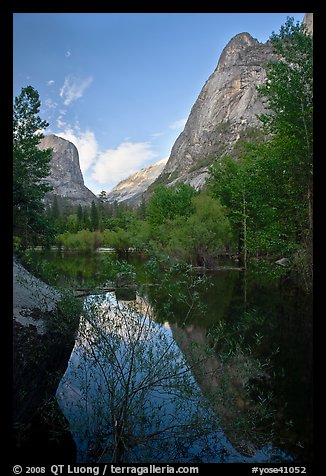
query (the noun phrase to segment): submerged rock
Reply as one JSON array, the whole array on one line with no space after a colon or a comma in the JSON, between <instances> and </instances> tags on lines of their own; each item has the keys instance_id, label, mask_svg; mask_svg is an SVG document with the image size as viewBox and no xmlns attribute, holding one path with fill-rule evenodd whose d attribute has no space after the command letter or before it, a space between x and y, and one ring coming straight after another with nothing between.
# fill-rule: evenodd
<instances>
[{"instance_id":1,"label":"submerged rock","mask_svg":"<svg viewBox=\"0 0 326 476\"><path fill-rule=\"evenodd\" d=\"M281 266L286 267L289 265L289 259L287 258L282 258L280 259L276 261L275 260L275 264L277 264Z\"/></svg>"}]
</instances>

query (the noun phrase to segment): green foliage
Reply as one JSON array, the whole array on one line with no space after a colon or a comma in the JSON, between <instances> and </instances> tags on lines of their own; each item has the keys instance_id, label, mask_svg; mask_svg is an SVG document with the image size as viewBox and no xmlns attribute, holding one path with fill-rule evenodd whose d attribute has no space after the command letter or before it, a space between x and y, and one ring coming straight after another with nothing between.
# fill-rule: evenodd
<instances>
[{"instance_id":1,"label":"green foliage","mask_svg":"<svg viewBox=\"0 0 326 476\"><path fill-rule=\"evenodd\" d=\"M210 175L212 179L208 181L208 186L213 195L221 200L222 204L228 208L228 215L233 225L241 225L242 221L242 211L241 198L244 185L244 175L240 167L239 163L235 162L232 157L227 156L215 162L210 169Z\"/></svg>"},{"instance_id":2,"label":"green foliage","mask_svg":"<svg viewBox=\"0 0 326 476\"><path fill-rule=\"evenodd\" d=\"M138 251L148 251L151 245L150 244L152 239L154 235L153 230L150 224L145 220L138 219L134 221L128 229L130 234L131 246L134 249Z\"/></svg>"},{"instance_id":3,"label":"green foliage","mask_svg":"<svg viewBox=\"0 0 326 476\"><path fill-rule=\"evenodd\" d=\"M197 265L209 265L209 261L228 246L231 236L231 228L223 206L218 201L206 194L202 193L193 198L192 201L194 212L190 217L179 217L167 223L167 227L169 230L167 248L169 254L189 263Z\"/></svg>"},{"instance_id":4,"label":"green foliage","mask_svg":"<svg viewBox=\"0 0 326 476\"><path fill-rule=\"evenodd\" d=\"M124 260L117 259L115 255L108 255L102 256L101 262L102 274L105 278L106 281L115 281L116 277L118 273L132 274L136 272L134 266L130 263Z\"/></svg>"},{"instance_id":5,"label":"green foliage","mask_svg":"<svg viewBox=\"0 0 326 476\"><path fill-rule=\"evenodd\" d=\"M107 201L107 195L106 191L101 191L99 195L98 196L98 197L100 201L101 202L103 203Z\"/></svg>"},{"instance_id":6,"label":"green foliage","mask_svg":"<svg viewBox=\"0 0 326 476\"><path fill-rule=\"evenodd\" d=\"M263 121L272 133L280 133L299 142L302 155L311 155L312 132L313 88L313 43L312 36L307 33L304 25L294 24L293 18L288 18L284 26L282 26L279 34L273 33L270 39L274 52L278 55L278 59L267 66L267 82L259 88L259 92L267 99L267 105L271 112L262 116Z\"/></svg>"},{"instance_id":7,"label":"green foliage","mask_svg":"<svg viewBox=\"0 0 326 476\"><path fill-rule=\"evenodd\" d=\"M164 221L173 219L179 216L187 217L193 212L192 199L196 193L194 189L189 185L181 183L171 187L166 187L161 185L154 189L154 192L147 209L147 215L149 223L154 226L161 225Z\"/></svg>"},{"instance_id":8,"label":"green foliage","mask_svg":"<svg viewBox=\"0 0 326 476\"><path fill-rule=\"evenodd\" d=\"M22 263L27 270L40 279L46 283L50 285L56 285L59 279L59 274L55 266L50 261L43 257L40 258L39 254L31 250L25 250L19 254L19 258Z\"/></svg>"},{"instance_id":9,"label":"green foliage","mask_svg":"<svg viewBox=\"0 0 326 476\"><path fill-rule=\"evenodd\" d=\"M111 247L115 249L119 253L127 251L131 247L132 243L130 235L127 231L122 228L118 228L113 231L108 230L104 230L103 235L103 245L107 247Z\"/></svg>"},{"instance_id":10,"label":"green foliage","mask_svg":"<svg viewBox=\"0 0 326 476\"><path fill-rule=\"evenodd\" d=\"M207 288L207 280L205 276L200 276L195 273L193 267L186 263L176 262L169 257L157 255L150 258L144 265L145 272L147 276L147 280L155 285L145 292L149 293L151 305L155 312L156 320L163 323L167 321L171 323L176 321L176 316L182 316L182 321L177 323L182 327L189 323L194 315L204 317L206 310L206 305L200 292Z\"/></svg>"},{"instance_id":11,"label":"green foliage","mask_svg":"<svg viewBox=\"0 0 326 476\"><path fill-rule=\"evenodd\" d=\"M87 253L92 252L99 247L102 243L102 237L99 231L94 231L94 232L87 230L80 230L76 233L67 232L57 235L56 242L59 246L63 246L67 250L83 252ZM73 219L78 219L75 215Z\"/></svg>"},{"instance_id":12,"label":"green foliage","mask_svg":"<svg viewBox=\"0 0 326 476\"><path fill-rule=\"evenodd\" d=\"M61 342L67 341L67 343L73 341L77 331L80 318L83 314L83 305L82 301L74 296L72 290L66 289L60 289L60 298L55 309L51 315L48 325L49 331L54 334L55 338L59 338Z\"/></svg>"},{"instance_id":13,"label":"green foliage","mask_svg":"<svg viewBox=\"0 0 326 476\"><path fill-rule=\"evenodd\" d=\"M51 242L54 230L44 213L43 197L51 188L43 179L49 175L49 165L51 157L51 149L41 150L37 147L43 135L40 131L49 125L38 116L41 104L38 92L31 86L24 87L19 96L15 98L13 112L13 213L14 235L21 237L21 245L25 247L30 244L38 243L47 244Z\"/></svg>"},{"instance_id":14,"label":"green foliage","mask_svg":"<svg viewBox=\"0 0 326 476\"><path fill-rule=\"evenodd\" d=\"M270 112L260 117L267 130L275 135L271 145L274 170L283 170L279 176L282 182L282 187L277 192L277 197L281 197L281 191L289 200L288 218L292 226L292 233L297 235L296 242L304 245L308 258L306 271L312 275L312 244L313 222L313 186L312 182L313 164L313 41L312 36L308 34L304 25L294 24L294 19L288 18L286 24L282 26L279 34L273 33L270 40L275 52L278 56L278 60L269 64L267 68L267 82L259 88L260 94L265 97Z\"/></svg>"}]
</instances>

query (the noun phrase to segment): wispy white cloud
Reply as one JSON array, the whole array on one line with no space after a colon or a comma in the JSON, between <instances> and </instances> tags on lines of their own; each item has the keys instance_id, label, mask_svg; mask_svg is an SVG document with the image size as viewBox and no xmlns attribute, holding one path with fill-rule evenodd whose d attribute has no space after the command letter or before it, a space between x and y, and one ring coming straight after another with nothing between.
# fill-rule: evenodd
<instances>
[{"instance_id":1,"label":"wispy white cloud","mask_svg":"<svg viewBox=\"0 0 326 476\"><path fill-rule=\"evenodd\" d=\"M66 128L67 127L67 123L61 119L63 118L60 114L56 120L56 124L58 129Z\"/></svg>"},{"instance_id":2,"label":"wispy white cloud","mask_svg":"<svg viewBox=\"0 0 326 476\"><path fill-rule=\"evenodd\" d=\"M99 155L93 169L92 179L100 184L115 183L125 178L143 167L147 161L157 156L151 148L151 144L147 142L140 142L136 143L130 142L124 142L114 149L109 149Z\"/></svg>"},{"instance_id":3,"label":"wispy white cloud","mask_svg":"<svg viewBox=\"0 0 326 476\"><path fill-rule=\"evenodd\" d=\"M65 53L65 57L68 58L71 56L71 51L69 50L68 49Z\"/></svg>"},{"instance_id":4,"label":"wispy white cloud","mask_svg":"<svg viewBox=\"0 0 326 476\"><path fill-rule=\"evenodd\" d=\"M49 109L55 109L57 107L57 103L51 99L49 98L45 100L45 106Z\"/></svg>"},{"instance_id":5,"label":"wispy white cloud","mask_svg":"<svg viewBox=\"0 0 326 476\"><path fill-rule=\"evenodd\" d=\"M93 165L97 158L99 149L97 141L94 132L90 131L91 130L82 131L78 126L73 128L62 121L61 122L66 128L61 132L55 134L73 143L77 148L79 154L79 158L81 170L83 174ZM58 119L57 122L58 125Z\"/></svg>"},{"instance_id":6,"label":"wispy white cloud","mask_svg":"<svg viewBox=\"0 0 326 476\"><path fill-rule=\"evenodd\" d=\"M183 119L177 120L168 125L170 129L183 129L188 119L184 118Z\"/></svg>"},{"instance_id":7,"label":"wispy white cloud","mask_svg":"<svg viewBox=\"0 0 326 476\"><path fill-rule=\"evenodd\" d=\"M86 78L82 78L70 75L65 78L64 83L60 90L60 97L62 97L64 101L64 105L68 106L70 104L83 96L86 89L93 81L93 77L90 76Z\"/></svg>"},{"instance_id":8,"label":"wispy white cloud","mask_svg":"<svg viewBox=\"0 0 326 476\"><path fill-rule=\"evenodd\" d=\"M151 137L155 137L154 138L163 136L164 134L164 132L159 132L151 134Z\"/></svg>"},{"instance_id":9,"label":"wispy white cloud","mask_svg":"<svg viewBox=\"0 0 326 476\"><path fill-rule=\"evenodd\" d=\"M56 83L55 82L54 80L49 80L48 82L47 80L47 85L50 86Z\"/></svg>"}]
</instances>

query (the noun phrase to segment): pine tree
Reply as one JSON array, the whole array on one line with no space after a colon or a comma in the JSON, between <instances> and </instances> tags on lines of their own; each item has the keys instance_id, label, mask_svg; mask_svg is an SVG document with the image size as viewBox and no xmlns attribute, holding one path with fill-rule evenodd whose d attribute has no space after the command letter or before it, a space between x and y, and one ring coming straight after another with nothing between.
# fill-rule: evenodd
<instances>
[{"instance_id":1,"label":"pine tree","mask_svg":"<svg viewBox=\"0 0 326 476\"><path fill-rule=\"evenodd\" d=\"M98 210L94 201L92 201L91 208L91 227L93 231L98 230L99 228L99 215Z\"/></svg>"},{"instance_id":2,"label":"pine tree","mask_svg":"<svg viewBox=\"0 0 326 476\"><path fill-rule=\"evenodd\" d=\"M52 207L52 217L54 221L57 221L60 217L60 212L57 195L54 195L54 197Z\"/></svg>"},{"instance_id":3,"label":"pine tree","mask_svg":"<svg viewBox=\"0 0 326 476\"><path fill-rule=\"evenodd\" d=\"M81 230L83 227L83 210L81 204L79 204L77 208L77 226L78 230Z\"/></svg>"},{"instance_id":4,"label":"pine tree","mask_svg":"<svg viewBox=\"0 0 326 476\"><path fill-rule=\"evenodd\" d=\"M39 150L38 145L43 137L42 132L49 124L38 116L41 104L38 92L31 86L24 87L19 96L15 98L13 112L13 200L14 234L21 238L23 247L35 242L48 243L53 235L53 228L45 216L43 199L45 195L52 188L43 180L48 176L50 169L51 149Z\"/></svg>"}]
</instances>

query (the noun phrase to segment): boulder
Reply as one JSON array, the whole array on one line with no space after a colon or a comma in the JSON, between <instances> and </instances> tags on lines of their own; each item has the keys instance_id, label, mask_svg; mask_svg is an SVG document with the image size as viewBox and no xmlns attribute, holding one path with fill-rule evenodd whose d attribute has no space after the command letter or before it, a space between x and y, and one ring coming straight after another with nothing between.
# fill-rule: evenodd
<instances>
[{"instance_id":1,"label":"boulder","mask_svg":"<svg viewBox=\"0 0 326 476\"><path fill-rule=\"evenodd\" d=\"M55 396L58 385L66 369L75 341L75 335L78 328L78 322L62 333L58 332L51 324L54 313L57 313L57 305L61 297L58 292L28 272L15 258L13 268L13 424L14 428L13 437L13 453L17 461L33 464L49 463L53 462L53 454L68 462L75 461L76 457L76 447L69 431L67 423L56 402ZM59 435L57 440L53 439L55 434ZM60 316L64 320L66 316Z\"/></svg>"}]
</instances>

